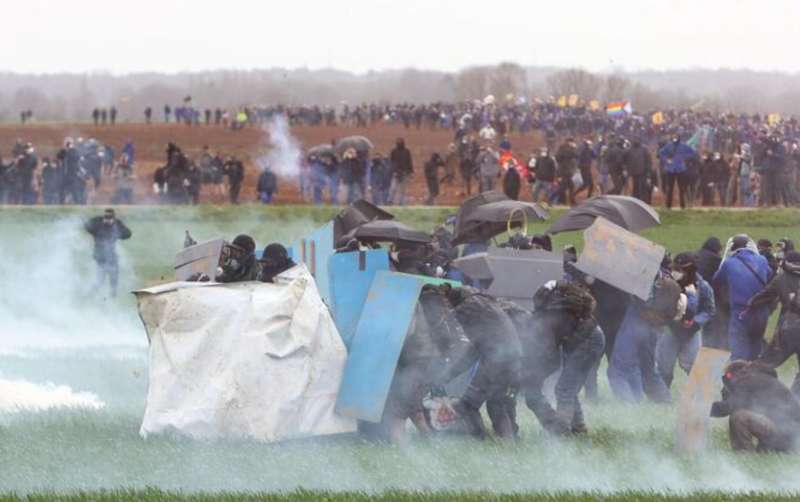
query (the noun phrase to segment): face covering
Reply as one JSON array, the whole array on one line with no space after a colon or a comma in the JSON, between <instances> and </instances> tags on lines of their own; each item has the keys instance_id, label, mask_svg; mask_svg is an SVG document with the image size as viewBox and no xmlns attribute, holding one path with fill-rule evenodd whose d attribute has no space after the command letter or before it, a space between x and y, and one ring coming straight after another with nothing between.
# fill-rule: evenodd
<instances>
[{"instance_id":1,"label":"face covering","mask_svg":"<svg viewBox=\"0 0 800 502\"><path fill-rule=\"evenodd\" d=\"M674 280L679 282L683 279L685 275L683 272L679 271L673 271L672 270L671 275Z\"/></svg>"}]
</instances>

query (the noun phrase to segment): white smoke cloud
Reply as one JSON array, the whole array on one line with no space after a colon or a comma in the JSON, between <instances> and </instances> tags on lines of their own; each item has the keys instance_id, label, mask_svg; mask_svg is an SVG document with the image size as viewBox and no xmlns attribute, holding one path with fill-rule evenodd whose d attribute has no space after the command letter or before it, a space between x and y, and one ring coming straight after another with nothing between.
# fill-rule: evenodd
<instances>
[{"instance_id":1,"label":"white smoke cloud","mask_svg":"<svg viewBox=\"0 0 800 502\"><path fill-rule=\"evenodd\" d=\"M300 176L303 156L299 141L291 135L289 124L284 115L276 115L267 123L266 130L268 134L269 152L258 160L261 167L268 166L280 177L294 179Z\"/></svg>"},{"instance_id":2,"label":"white smoke cloud","mask_svg":"<svg viewBox=\"0 0 800 502\"><path fill-rule=\"evenodd\" d=\"M57 408L79 408L97 410L104 408L106 404L91 392L75 392L69 386L61 385L56 385L52 383L38 384L23 380L12 380L0 379L0 413L10 413L24 411L42 411Z\"/></svg>"}]
</instances>

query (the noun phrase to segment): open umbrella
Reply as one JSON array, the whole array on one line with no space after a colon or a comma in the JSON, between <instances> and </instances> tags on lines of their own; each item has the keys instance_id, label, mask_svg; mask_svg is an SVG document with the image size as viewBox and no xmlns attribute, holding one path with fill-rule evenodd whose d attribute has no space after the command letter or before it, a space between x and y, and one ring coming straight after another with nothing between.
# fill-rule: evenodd
<instances>
[{"instance_id":1,"label":"open umbrella","mask_svg":"<svg viewBox=\"0 0 800 502\"><path fill-rule=\"evenodd\" d=\"M426 233L411 228L404 224L397 221L389 220L374 220L358 226L344 236L341 241L348 241L352 239L369 242L397 242L418 243L425 244L431 242L431 237Z\"/></svg>"},{"instance_id":2,"label":"open umbrella","mask_svg":"<svg viewBox=\"0 0 800 502\"><path fill-rule=\"evenodd\" d=\"M307 156L311 156L322 157L324 156L335 157L336 152L332 144L327 143L322 144L309 148L307 151Z\"/></svg>"},{"instance_id":3,"label":"open umbrella","mask_svg":"<svg viewBox=\"0 0 800 502\"><path fill-rule=\"evenodd\" d=\"M454 234L453 245L474 242L483 242L507 230L509 222L522 222L528 219L542 220L547 218L548 214L542 207L536 204L512 200L500 191L488 191L473 196L465 200L457 213Z\"/></svg>"},{"instance_id":4,"label":"open umbrella","mask_svg":"<svg viewBox=\"0 0 800 502\"><path fill-rule=\"evenodd\" d=\"M343 236L347 234L359 226L374 220L390 220L394 219L394 215L385 211L363 199L359 199L341 211L334 219L334 242L337 246Z\"/></svg>"},{"instance_id":5,"label":"open umbrella","mask_svg":"<svg viewBox=\"0 0 800 502\"><path fill-rule=\"evenodd\" d=\"M347 149L352 148L358 151L368 151L374 148L373 143L367 138L364 136L356 135L354 136L350 136L340 139L336 144L336 151L340 154L344 153Z\"/></svg>"},{"instance_id":6,"label":"open umbrella","mask_svg":"<svg viewBox=\"0 0 800 502\"><path fill-rule=\"evenodd\" d=\"M629 231L637 233L644 229L661 224L657 213L652 207L640 200L629 196L613 195L600 195L587 200L571 209L550 227L547 233L554 234L567 231L583 230L591 226L596 217L600 216Z\"/></svg>"}]
</instances>

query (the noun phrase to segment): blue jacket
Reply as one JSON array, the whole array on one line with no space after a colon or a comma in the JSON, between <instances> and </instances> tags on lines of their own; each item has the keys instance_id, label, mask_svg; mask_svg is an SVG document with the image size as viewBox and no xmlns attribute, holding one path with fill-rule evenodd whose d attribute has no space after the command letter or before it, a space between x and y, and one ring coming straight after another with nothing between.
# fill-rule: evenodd
<instances>
[{"instance_id":1,"label":"blue jacket","mask_svg":"<svg viewBox=\"0 0 800 502\"><path fill-rule=\"evenodd\" d=\"M698 275L695 285L697 291L696 295L687 295L688 299L688 303L686 319L690 319L694 321L693 331L704 327L715 314L716 310L714 294L712 289L708 282L703 279Z\"/></svg>"},{"instance_id":2,"label":"blue jacket","mask_svg":"<svg viewBox=\"0 0 800 502\"><path fill-rule=\"evenodd\" d=\"M679 142L677 143L670 142L663 146L658 153L659 158L666 167L666 172L670 174L680 174L687 171L686 161L696 156L696 152L690 147L684 143Z\"/></svg>"},{"instance_id":3,"label":"blue jacket","mask_svg":"<svg viewBox=\"0 0 800 502\"><path fill-rule=\"evenodd\" d=\"M762 290L768 282L771 271L766 259L762 256L748 249L743 249L737 251L722 263L721 267L714 276L712 282L715 288L727 288L732 311L740 311L744 310L750 298ZM745 263L749 265L756 274L750 271Z\"/></svg>"}]
</instances>

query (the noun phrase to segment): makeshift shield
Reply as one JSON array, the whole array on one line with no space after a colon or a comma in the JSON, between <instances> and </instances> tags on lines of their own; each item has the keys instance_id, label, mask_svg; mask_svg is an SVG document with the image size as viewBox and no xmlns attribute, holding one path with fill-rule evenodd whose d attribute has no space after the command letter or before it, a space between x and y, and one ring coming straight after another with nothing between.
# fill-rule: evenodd
<instances>
[{"instance_id":1,"label":"makeshift shield","mask_svg":"<svg viewBox=\"0 0 800 502\"><path fill-rule=\"evenodd\" d=\"M378 271L375 275L363 306L355 333L350 343L349 354L336 404L336 412L340 415L376 423L380 422L400 354L416 310L421 289L424 284L450 282L427 277L384 271Z\"/></svg>"},{"instance_id":2,"label":"makeshift shield","mask_svg":"<svg viewBox=\"0 0 800 502\"><path fill-rule=\"evenodd\" d=\"M665 252L665 248L631 232L598 216L591 226L584 231L585 246L576 265L576 269L595 277L621 290L634 295L646 301L650 295L654 280L659 270Z\"/></svg>"},{"instance_id":3,"label":"makeshift shield","mask_svg":"<svg viewBox=\"0 0 800 502\"><path fill-rule=\"evenodd\" d=\"M327 224L315 230L294 243L289 250L292 259L299 264L305 264L316 283L320 295L324 302L330 305L330 286L328 270L329 259L334 253L334 222L328 222Z\"/></svg>"},{"instance_id":4,"label":"makeshift shield","mask_svg":"<svg viewBox=\"0 0 800 502\"><path fill-rule=\"evenodd\" d=\"M330 257L328 265L328 281L330 285L330 300L329 304L340 335L345 345L349 348L357 327L367 296L376 273L380 271L388 271L390 268L388 251L383 250L374 250L370 251L358 251L334 254Z\"/></svg>"},{"instance_id":5,"label":"makeshift shield","mask_svg":"<svg viewBox=\"0 0 800 502\"><path fill-rule=\"evenodd\" d=\"M222 238L210 241L193 245L184 249L177 253L175 268L177 281L184 281L193 275L199 273L204 274L213 280L216 275L217 268L219 265L219 261L225 241Z\"/></svg>"},{"instance_id":6,"label":"makeshift shield","mask_svg":"<svg viewBox=\"0 0 800 502\"><path fill-rule=\"evenodd\" d=\"M676 435L676 447L679 452L689 453L703 450L706 446L710 419L710 412L714 399L720 392L722 385L721 378L726 365L730 358L730 352L712 348L702 347L694 362L687 382L682 392L678 410L678 417Z\"/></svg>"},{"instance_id":7,"label":"makeshift shield","mask_svg":"<svg viewBox=\"0 0 800 502\"><path fill-rule=\"evenodd\" d=\"M493 296L506 298L526 308L533 308L533 293L541 286L551 280L557 280L563 278L563 260L562 255L542 250L522 250L507 248L490 247L486 252L478 253L454 260L453 265L474 281L487 281L489 285L485 292Z\"/></svg>"}]
</instances>

